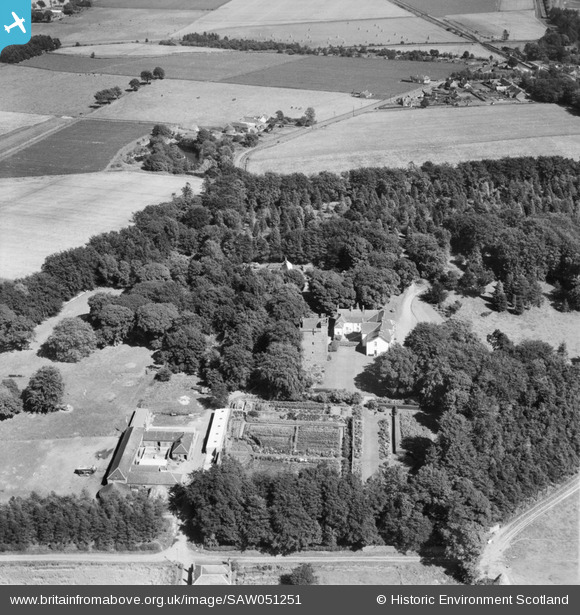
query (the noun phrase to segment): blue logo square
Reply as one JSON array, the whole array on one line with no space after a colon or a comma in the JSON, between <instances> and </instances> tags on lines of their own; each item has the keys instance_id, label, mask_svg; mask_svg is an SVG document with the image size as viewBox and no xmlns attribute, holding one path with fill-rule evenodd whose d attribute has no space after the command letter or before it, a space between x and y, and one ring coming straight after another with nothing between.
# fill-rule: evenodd
<instances>
[{"instance_id":1,"label":"blue logo square","mask_svg":"<svg viewBox=\"0 0 580 615\"><path fill-rule=\"evenodd\" d=\"M31 37L31 0L0 0L0 51L5 47L12 45L21 45L27 43Z\"/></svg>"}]
</instances>

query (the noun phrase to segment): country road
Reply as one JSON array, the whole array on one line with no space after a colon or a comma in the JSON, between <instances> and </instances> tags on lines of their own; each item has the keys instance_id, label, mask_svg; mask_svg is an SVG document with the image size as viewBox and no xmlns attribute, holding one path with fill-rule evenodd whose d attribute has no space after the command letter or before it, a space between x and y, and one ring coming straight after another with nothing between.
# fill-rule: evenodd
<instances>
[{"instance_id":1,"label":"country road","mask_svg":"<svg viewBox=\"0 0 580 615\"><path fill-rule=\"evenodd\" d=\"M503 557L513 540L529 525L556 505L580 490L580 475L575 475L533 506L513 519L498 531L484 549L480 562L480 572L483 576L494 578L501 574L508 580L507 571Z\"/></svg>"}]
</instances>

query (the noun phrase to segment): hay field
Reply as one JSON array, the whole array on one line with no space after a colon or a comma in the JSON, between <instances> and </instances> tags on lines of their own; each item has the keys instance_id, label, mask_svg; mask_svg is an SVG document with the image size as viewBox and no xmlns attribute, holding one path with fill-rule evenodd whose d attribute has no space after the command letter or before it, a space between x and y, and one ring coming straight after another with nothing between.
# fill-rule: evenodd
<instances>
[{"instance_id":1,"label":"hay field","mask_svg":"<svg viewBox=\"0 0 580 615\"><path fill-rule=\"evenodd\" d=\"M94 497L102 485L102 481L118 441L117 436L102 438L75 438L23 440L4 441L0 451L0 501L8 501L11 497L24 496L34 491L44 496L54 492L60 495L79 494L84 490ZM95 465L97 469L94 475L79 478L73 471L78 467ZM29 417L33 422L36 417Z\"/></svg>"},{"instance_id":2,"label":"hay field","mask_svg":"<svg viewBox=\"0 0 580 615\"><path fill-rule=\"evenodd\" d=\"M580 585L579 551L580 539L579 533L580 501L577 493L564 500L531 524L513 541L511 546L504 554L504 560L509 566L508 574L511 582L518 585Z\"/></svg>"},{"instance_id":3,"label":"hay field","mask_svg":"<svg viewBox=\"0 0 580 615\"><path fill-rule=\"evenodd\" d=\"M156 58L178 54L197 53L224 53L224 50L215 48L206 48L182 46L173 46L161 45L154 43L110 43L112 44L73 46L71 47L60 48L57 55L65 55L85 57L89 57L94 53L96 58L150 57Z\"/></svg>"},{"instance_id":4,"label":"hay field","mask_svg":"<svg viewBox=\"0 0 580 615\"><path fill-rule=\"evenodd\" d=\"M29 563L0 563L0 585L67 585L71 586L80 585L164 585L173 584L175 576L175 565L170 562L148 563L133 562L120 564L112 562L100 563L76 562L72 561L64 562L42 562L37 561Z\"/></svg>"},{"instance_id":5,"label":"hay field","mask_svg":"<svg viewBox=\"0 0 580 615\"><path fill-rule=\"evenodd\" d=\"M332 92L260 87L222 83L169 80L155 82L150 86L142 88L135 95L124 97L115 103L96 111L93 117L104 119L125 119L129 118L140 121L174 123L185 127L193 125L212 126L222 126L243 116L263 113L271 115L280 109L290 116L301 116L307 107L311 106L315 108L318 120L328 118L368 104L368 101L353 98L347 94Z\"/></svg>"},{"instance_id":6,"label":"hay field","mask_svg":"<svg viewBox=\"0 0 580 615\"><path fill-rule=\"evenodd\" d=\"M306 56L299 62L252 72L223 80L232 83L261 86L285 87L317 90L336 91L349 93L355 90L367 89L374 94L374 98L387 98L417 88L417 84L410 82L410 75L429 74L432 80L444 79L452 72L457 69L457 65L441 62L419 62L399 60Z\"/></svg>"},{"instance_id":7,"label":"hay field","mask_svg":"<svg viewBox=\"0 0 580 615\"><path fill-rule=\"evenodd\" d=\"M535 11L513 11L489 13L453 15L450 19L450 23L457 23L479 36L494 40L501 40L504 29L509 32L509 41L520 41L537 40L543 36L547 27L535 17Z\"/></svg>"},{"instance_id":8,"label":"hay field","mask_svg":"<svg viewBox=\"0 0 580 615\"><path fill-rule=\"evenodd\" d=\"M224 28L245 26L316 22L327 22L347 20L394 18L401 17L412 17L410 13L385 0L360 0L356 3L351 0L297 0L232 0L216 10L204 16L194 26L198 32L220 30Z\"/></svg>"},{"instance_id":9,"label":"hay field","mask_svg":"<svg viewBox=\"0 0 580 615\"><path fill-rule=\"evenodd\" d=\"M167 10L159 8L163 5L159 2L156 9L150 8L139 9L111 8L94 8L49 24L40 24L36 23L32 25L32 34L46 34L60 39L63 45L74 45L77 41L83 44L143 40L147 38L151 40L158 40L170 37L178 30L202 17L207 12L198 10Z\"/></svg>"},{"instance_id":10,"label":"hay field","mask_svg":"<svg viewBox=\"0 0 580 615\"><path fill-rule=\"evenodd\" d=\"M93 6L97 8L149 9L158 9L163 5L163 10L195 10L206 11L213 10L228 2L230 0L163 0L161 5L159 0L94 0Z\"/></svg>"},{"instance_id":11,"label":"hay field","mask_svg":"<svg viewBox=\"0 0 580 615\"><path fill-rule=\"evenodd\" d=\"M303 60L306 56L269 53L247 53L232 51L217 53L201 48L192 47L198 51L194 54L178 54L158 56L153 59L138 56L130 57L97 58L84 57L68 54L53 53L35 57L25 62L21 66L67 73L92 73L103 79L102 75L112 75L108 81L110 87L116 83L123 85L127 84L130 78L138 76L143 69L150 70L157 65L162 66L166 72L166 81L170 79L187 79L199 81L216 81L271 67ZM171 49L170 47L160 46L161 49ZM92 75L84 76L90 79Z\"/></svg>"},{"instance_id":12,"label":"hay field","mask_svg":"<svg viewBox=\"0 0 580 615\"><path fill-rule=\"evenodd\" d=\"M117 85L124 86L124 80L106 75L59 73L25 67L21 65L5 65L0 68L0 81L2 85L2 94L0 98L0 111L10 111L15 112L48 115L71 116L77 117L91 112L90 106L94 103L94 93L99 90Z\"/></svg>"},{"instance_id":13,"label":"hay field","mask_svg":"<svg viewBox=\"0 0 580 615\"><path fill-rule=\"evenodd\" d=\"M519 156L558 155L580 159L580 118L574 117L558 106L525 103L463 108L446 108L382 111L365 114L309 133L304 136L268 149L260 150L250 156L248 170L254 172L270 171L315 173L324 170L338 172L352 168L371 166L405 167L410 163L422 164L427 161L455 164L467 160Z\"/></svg>"},{"instance_id":14,"label":"hay field","mask_svg":"<svg viewBox=\"0 0 580 615\"><path fill-rule=\"evenodd\" d=\"M460 42L462 38L448 31L418 17L407 17L388 19L367 19L301 23L280 25L276 24L262 24L254 26L237 26L212 30L230 38L247 38L259 40L274 40L282 42L291 42L311 46L345 45L349 46L363 44L373 45L448 42ZM201 24L196 23L194 31L200 31Z\"/></svg>"},{"instance_id":15,"label":"hay field","mask_svg":"<svg viewBox=\"0 0 580 615\"><path fill-rule=\"evenodd\" d=\"M43 115L11 112L5 111L0 111L0 136L25 128L36 125L51 119L52 116L48 115Z\"/></svg>"},{"instance_id":16,"label":"hay field","mask_svg":"<svg viewBox=\"0 0 580 615\"><path fill-rule=\"evenodd\" d=\"M40 269L45 257L55 252L82 245L92 236L101 232L118 229L126 226L134 212L169 198L173 192L179 192L188 180L195 191L201 189L201 180L174 176L127 172L110 172L77 175L8 179L0 179L0 192L3 198L0 207L0 277L12 279L32 273Z\"/></svg>"},{"instance_id":17,"label":"hay field","mask_svg":"<svg viewBox=\"0 0 580 615\"><path fill-rule=\"evenodd\" d=\"M72 123L4 159L0 172L0 178L58 175L95 172L104 170L118 151L128 144L150 133L153 125L130 122L115 122L87 120Z\"/></svg>"}]
</instances>

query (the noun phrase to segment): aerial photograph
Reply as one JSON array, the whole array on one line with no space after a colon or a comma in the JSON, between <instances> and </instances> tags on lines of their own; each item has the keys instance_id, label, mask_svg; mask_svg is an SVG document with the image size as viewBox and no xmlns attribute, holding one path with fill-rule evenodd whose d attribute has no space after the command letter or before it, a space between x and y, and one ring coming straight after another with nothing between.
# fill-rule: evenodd
<instances>
[{"instance_id":1,"label":"aerial photograph","mask_svg":"<svg viewBox=\"0 0 580 615\"><path fill-rule=\"evenodd\" d=\"M205 586L373 585L377 586L580 585L580 0L2 0L0 50L0 585Z\"/></svg>"}]
</instances>

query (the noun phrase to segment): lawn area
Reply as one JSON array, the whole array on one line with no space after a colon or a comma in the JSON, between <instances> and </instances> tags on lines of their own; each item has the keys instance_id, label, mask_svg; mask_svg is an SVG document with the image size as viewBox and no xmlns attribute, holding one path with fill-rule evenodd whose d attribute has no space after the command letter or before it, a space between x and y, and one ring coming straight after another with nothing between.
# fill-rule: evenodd
<instances>
[{"instance_id":1,"label":"lawn area","mask_svg":"<svg viewBox=\"0 0 580 615\"><path fill-rule=\"evenodd\" d=\"M231 83L250 85L333 91L349 93L355 90L368 89L375 97L386 98L417 88L417 84L410 82L410 75L427 74L434 80L446 78L455 68L453 64L443 63L429 63L380 59L328 57L320 56L305 56L301 61L247 73L241 76L223 79Z\"/></svg>"},{"instance_id":2,"label":"lawn area","mask_svg":"<svg viewBox=\"0 0 580 615\"><path fill-rule=\"evenodd\" d=\"M507 312L499 313L490 309L486 300L491 295L484 295L484 298L456 297L452 294L448 301L453 301L458 298L463 305L454 317L471 323L475 333L485 342L488 335L498 328L516 344L526 339L537 339L550 344L555 348L564 342L571 357L580 356L580 312L562 313L553 308L547 298L541 308L534 307L525 311L523 315L518 316ZM544 294L548 294L552 287L543 283Z\"/></svg>"},{"instance_id":3,"label":"lawn area","mask_svg":"<svg viewBox=\"0 0 580 615\"><path fill-rule=\"evenodd\" d=\"M324 379L319 388L326 389L343 389L365 393L355 385L355 377L362 372L366 366L372 362L375 357L371 356L367 356L359 352L353 347L345 347L341 346L334 352L329 353L331 360L327 363L324 375Z\"/></svg>"},{"instance_id":4,"label":"lawn area","mask_svg":"<svg viewBox=\"0 0 580 615\"><path fill-rule=\"evenodd\" d=\"M178 193L188 180L194 191L200 191L202 182L198 178L130 172L106 172L77 175L0 179L0 192L3 196L0 212L0 278L15 279L39 270L46 256L62 250L82 245L92 236L101 232L120 229L128 225L133 213L149 205L169 200L172 193Z\"/></svg>"},{"instance_id":5,"label":"lawn area","mask_svg":"<svg viewBox=\"0 0 580 615\"><path fill-rule=\"evenodd\" d=\"M577 492L555 506L527 527L522 533L518 535L504 555L504 560L509 566L508 573L512 584L531 585L580 585L579 552L580 502Z\"/></svg>"},{"instance_id":6,"label":"lawn area","mask_svg":"<svg viewBox=\"0 0 580 615\"><path fill-rule=\"evenodd\" d=\"M333 117L368 104L366 100L353 98L349 95L335 92L320 92L308 90L257 87L224 83L165 80L142 88L134 95L122 98L111 105L98 110L93 117L103 119L130 119L154 123L161 122L189 127L194 125L207 126L223 126L244 116L262 114L272 115L279 109L283 110L287 115L295 117L303 115L307 107L313 107L319 120Z\"/></svg>"},{"instance_id":7,"label":"lawn area","mask_svg":"<svg viewBox=\"0 0 580 615\"><path fill-rule=\"evenodd\" d=\"M459 108L441 107L426 109L379 111L358 116L309 133L301 137L251 155L247 170L254 172L293 172L316 173L324 170L336 172L367 166L405 167L412 162L419 165L427 161L453 164L472 159L495 159L508 156L551 156L558 155L578 159L580 155L580 118L572 116L563 108L555 105L523 103Z\"/></svg>"},{"instance_id":8,"label":"lawn area","mask_svg":"<svg viewBox=\"0 0 580 615\"><path fill-rule=\"evenodd\" d=\"M156 54L154 59L137 55L127 57L124 45L105 45L90 47L70 48L61 53L53 53L37 56L25 62L21 66L65 73L90 73L102 77L103 73L120 77L109 77L109 87L116 84L124 87L132 77L138 77L143 70L151 70L156 66L162 66L166 73L166 81L162 84L167 87L169 79L176 79L206 81L218 81L250 72L304 60L304 56L269 53L248 53L233 51L226 51L197 47L175 47L147 45L141 45L136 49L147 50L154 48L163 52L160 56ZM85 56L83 49L95 49L96 57L92 58ZM108 50L112 47L119 49L118 57L111 57ZM178 54L173 50L185 50Z\"/></svg>"},{"instance_id":9,"label":"lawn area","mask_svg":"<svg viewBox=\"0 0 580 615\"><path fill-rule=\"evenodd\" d=\"M62 72L60 73L26 67L20 64L18 65L0 65L0 81L2 85L2 95L0 99L0 111L9 111L21 113L78 117L91 112L91 106L94 102L94 93L99 90L116 86L125 86L124 80L106 75L82 74Z\"/></svg>"},{"instance_id":10,"label":"lawn area","mask_svg":"<svg viewBox=\"0 0 580 615\"><path fill-rule=\"evenodd\" d=\"M134 122L113 122L94 120L82 120L70 124L6 158L0 168L0 178L10 178L89 173L104 170L118 151L131 142L150 133L153 125Z\"/></svg>"},{"instance_id":11,"label":"lawn area","mask_svg":"<svg viewBox=\"0 0 580 615\"><path fill-rule=\"evenodd\" d=\"M107 42L142 41L146 39L155 40L169 38L178 30L202 17L207 12L200 10L165 10L158 2L156 8L100 8L94 7L90 9L51 23L42 24L36 23L32 25L32 35L43 34L52 36L60 39L63 45L73 45L77 42L84 44Z\"/></svg>"},{"instance_id":12,"label":"lawn area","mask_svg":"<svg viewBox=\"0 0 580 615\"><path fill-rule=\"evenodd\" d=\"M0 563L0 585L104 585L167 585L174 584L176 576L176 565L170 562L148 563L129 562L121 564L112 562L102 563L70 562L48 562L18 563Z\"/></svg>"}]
</instances>

